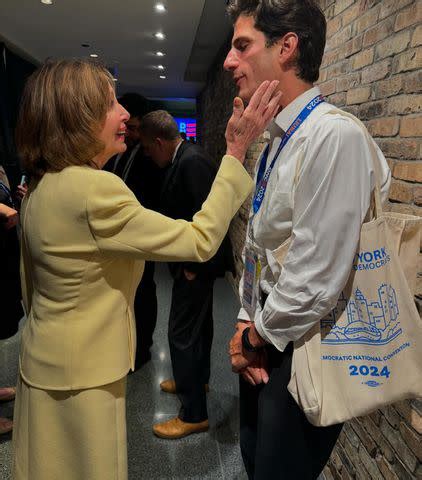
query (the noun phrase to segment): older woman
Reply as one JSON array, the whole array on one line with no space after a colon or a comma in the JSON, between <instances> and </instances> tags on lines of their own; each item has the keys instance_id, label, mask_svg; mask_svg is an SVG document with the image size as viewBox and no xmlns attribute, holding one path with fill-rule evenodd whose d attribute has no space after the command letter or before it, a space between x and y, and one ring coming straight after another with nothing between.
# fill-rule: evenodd
<instances>
[{"instance_id":1,"label":"older woman","mask_svg":"<svg viewBox=\"0 0 422 480\"><path fill-rule=\"evenodd\" d=\"M276 84L264 83L245 111L239 98L235 101L233 114L226 130L227 150L209 197L191 223L181 220L173 220L142 207L120 179L114 175L100 170L111 156L125 150L124 135L129 115L116 100L112 77L101 66L78 60L48 62L33 74L24 92L17 134L18 146L26 171L33 176L22 209L22 258L21 271L24 302L28 318L23 331L20 358L20 375L16 397L13 470L15 480L123 480L127 478L125 407L126 372L134 365L135 345L134 322L132 308L135 290L142 274L145 260L166 261L178 260L205 261L215 253L227 230L231 219L251 190L252 183L242 164L248 146L275 113L278 98L273 96Z\"/></svg>"}]
</instances>

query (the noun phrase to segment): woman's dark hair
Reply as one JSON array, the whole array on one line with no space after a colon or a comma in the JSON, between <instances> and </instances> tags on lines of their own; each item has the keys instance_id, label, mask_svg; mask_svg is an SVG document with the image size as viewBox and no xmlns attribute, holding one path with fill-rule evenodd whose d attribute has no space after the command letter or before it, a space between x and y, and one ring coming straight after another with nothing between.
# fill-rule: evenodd
<instances>
[{"instance_id":1,"label":"woman's dark hair","mask_svg":"<svg viewBox=\"0 0 422 480\"><path fill-rule=\"evenodd\" d=\"M296 60L299 78L312 83L318 80L320 67L324 51L326 38L326 20L323 13L315 1L311 0L230 0L227 10L234 24L241 15L252 16L255 21L255 28L265 34L267 47L272 45L289 32L295 33L298 37L298 54Z\"/></svg>"}]
</instances>

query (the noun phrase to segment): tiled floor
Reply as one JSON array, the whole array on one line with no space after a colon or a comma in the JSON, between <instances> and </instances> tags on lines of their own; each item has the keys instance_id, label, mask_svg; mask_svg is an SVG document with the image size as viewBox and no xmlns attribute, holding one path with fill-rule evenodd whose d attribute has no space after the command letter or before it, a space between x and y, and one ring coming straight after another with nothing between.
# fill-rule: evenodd
<instances>
[{"instance_id":1,"label":"tiled floor","mask_svg":"<svg viewBox=\"0 0 422 480\"><path fill-rule=\"evenodd\" d=\"M171 417L177 414L179 406L178 399L174 396L160 392L159 383L170 376L171 368L167 340L167 324L170 302L171 282L165 266L161 266L157 269L156 278L158 289L159 311L152 361L128 378L127 412L128 432L129 480L150 479L246 479L238 445L238 430L237 377L231 372L227 354L227 344L233 329L237 312L237 302L234 292L228 283L221 279L216 282L214 298L214 311L215 331L212 355L212 375L208 400L211 427L209 432L195 435L176 441L155 438L151 430L153 422ZM17 354L19 339L19 334L8 340L0 342L0 385L13 385L17 372ZM0 439L0 479L10 480L11 435L2 435ZM0 405L0 415L12 417L13 403Z\"/></svg>"}]
</instances>

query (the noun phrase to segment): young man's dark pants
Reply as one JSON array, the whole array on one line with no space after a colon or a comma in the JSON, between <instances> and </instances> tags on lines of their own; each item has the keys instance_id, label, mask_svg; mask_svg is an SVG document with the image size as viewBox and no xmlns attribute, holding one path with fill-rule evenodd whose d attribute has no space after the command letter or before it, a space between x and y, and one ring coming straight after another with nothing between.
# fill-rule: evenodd
<instances>
[{"instance_id":1,"label":"young man's dark pants","mask_svg":"<svg viewBox=\"0 0 422 480\"><path fill-rule=\"evenodd\" d=\"M182 271L174 281L172 293L172 301L170 314L168 335L174 379L176 383L177 393L182 406L179 415L183 421L191 423L202 422L208 418L207 410L205 384L209 383L210 371L210 355L213 336L213 319L212 315L213 299L213 285L216 278L199 273L194 280L187 280Z\"/></svg>"},{"instance_id":2,"label":"young man's dark pants","mask_svg":"<svg viewBox=\"0 0 422 480\"><path fill-rule=\"evenodd\" d=\"M267 347L270 375L269 384L253 387L240 377L240 443L243 460L249 479L260 480L316 480L328 460L342 428L342 424L326 427L316 427L310 424L288 391L287 386L290 380L293 349L290 343L283 354L271 346Z\"/></svg>"},{"instance_id":3,"label":"young man's dark pants","mask_svg":"<svg viewBox=\"0 0 422 480\"><path fill-rule=\"evenodd\" d=\"M143 276L136 292L134 306L135 317L136 321L137 341L137 346L135 362L135 370L151 359L150 349L153 343L153 335L157 321L157 306L156 285L154 280L155 262L146 261Z\"/></svg>"}]
</instances>

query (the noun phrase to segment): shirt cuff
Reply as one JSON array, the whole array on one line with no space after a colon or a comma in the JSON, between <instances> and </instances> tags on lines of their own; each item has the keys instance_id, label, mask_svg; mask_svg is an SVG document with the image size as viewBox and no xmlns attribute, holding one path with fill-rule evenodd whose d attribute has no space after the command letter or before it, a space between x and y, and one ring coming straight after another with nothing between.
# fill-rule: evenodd
<instances>
[{"instance_id":1,"label":"shirt cuff","mask_svg":"<svg viewBox=\"0 0 422 480\"><path fill-rule=\"evenodd\" d=\"M242 307L239 312L237 318L238 320L242 320L251 321L251 320L246 310Z\"/></svg>"},{"instance_id":2,"label":"shirt cuff","mask_svg":"<svg viewBox=\"0 0 422 480\"><path fill-rule=\"evenodd\" d=\"M254 321L255 327L258 333L262 338L264 340L268 343L272 345L276 348L281 352L283 352L290 341L287 337L277 335L276 337L270 336L267 335L262 324L262 311L256 311L256 313Z\"/></svg>"}]
</instances>

